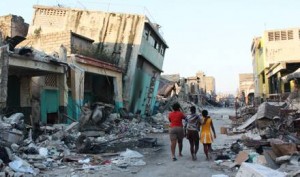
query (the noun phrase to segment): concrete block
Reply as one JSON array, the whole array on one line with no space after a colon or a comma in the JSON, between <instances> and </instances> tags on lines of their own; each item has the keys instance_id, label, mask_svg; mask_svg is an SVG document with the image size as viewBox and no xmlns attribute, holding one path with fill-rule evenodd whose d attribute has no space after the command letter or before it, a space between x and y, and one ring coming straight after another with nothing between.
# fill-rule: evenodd
<instances>
[{"instance_id":1,"label":"concrete block","mask_svg":"<svg viewBox=\"0 0 300 177\"><path fill-rule=\"evenodd\" d=\"M286 176L285 173L278 171L272 169L258 164L246 163L245 161L241 166L236 175L236 177L284 177Z\"/></svg>"},{"instance_id":2,"label":"concrete block","mask_svg":"<svg viewBox=\"0 0 300 177\"><path fill-rule=\"evenodd\" d=\"M248 153L244 151L240 151L235 160L235 164L240 165L244 162L248 160L249 158L249 154Z\"/></svg>"}]
</instances>

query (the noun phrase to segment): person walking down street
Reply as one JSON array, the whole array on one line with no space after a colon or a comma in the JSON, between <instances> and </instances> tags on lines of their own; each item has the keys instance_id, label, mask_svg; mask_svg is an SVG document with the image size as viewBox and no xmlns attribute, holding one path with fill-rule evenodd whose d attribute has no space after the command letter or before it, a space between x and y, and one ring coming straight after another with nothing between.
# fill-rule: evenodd
<instances>
[{"instance_id":1,"label":"person walking down street","mask_svg":"<svg viewBox=\"0 0 300 177\"><path fill-rule=\"evenodd\" d=\"M192 160L196 160L197 158L196 154L197 154L199 147L199 132L201 123L201 119L199 115L196 114L196 110L195 106L191 106L193 107L190 107L190 114L186 116L185 124L186 136L189 141L190 145L190 151L192 156Z\"/></svg>"},{"instance_id":2,"label":"person walking down street","mask_svg":"<svg viewBox=\"0 0 300 177\"><path fill-rule=\"evenodd\" d=\"M209 115L208 117L208 112L207 110L203 110L202 113L203 118L203 122L201 127L200 140L203 145L205 156L206 154L206 159L208 160L210 159L209 154L212 150L211 145L213 141L214 138L216 138L216 135L214 127L212 120L212 117L211 119ZM212 134L213 131L213 136ZM212 129L212 133L211 131Z\"/></svg>"},{"instance_id":3,"label":"person walking down street","mask_svg":"<svg viewBox=\"0 0 300 177\"><path fill-rule=\"evenodd\" d=\"M178 160L177 159L175 155L176 148L177 142L178 144L179 152L179 156L182 156L183 141L184 135L183 124L182 122L185 118L185 114L180 111L180 107L179 103L176 103L172 105L173 111L169 113L169 117L170 125L169 133L171 142L171 148L172 160L174 161Z\"/></svg>"}]
</instances>

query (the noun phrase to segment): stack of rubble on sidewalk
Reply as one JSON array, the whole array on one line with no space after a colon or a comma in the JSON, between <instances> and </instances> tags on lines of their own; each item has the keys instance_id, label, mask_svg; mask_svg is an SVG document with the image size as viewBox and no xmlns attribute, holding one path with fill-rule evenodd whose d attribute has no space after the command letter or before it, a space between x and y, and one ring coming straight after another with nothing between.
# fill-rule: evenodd
<instances>
[{"instance_id":1,"label":"stack of rubble on sidewalk","mask_svg":"<svg viewBox=\"0 0 300 177\"><path fill-rule=\"evenodd\" d=\"M242 120L239 124L233 123L233 127L225 129L228 136L237 134L241 134L240 138L235 142L230 145L225 146L221 149L217 149L213 153L215 160L215 167L224 170L238 170L237 177L243 176L246 173L256 176L263 175L263 173L267 171L275 176L300 176L300 123L299 125L300 111L286 102L264 102L258 107L256 112L249 112L248 108L244 108L244 110L239 110L239 119Z\"/></svg>"},{"instance_id":2,"label":"stack of rubble on sidewalk","mask_svg":"<svg viewBox=\"0 0 300 177\"><path fill-rule=\"evenodd\" d=\"M139 118L139 115L123 117L119 114L109 112L109 105L97 106L92 110L88 108L84 108L79 122L74 122L69 125L65 124L56 124L49 126L42 126L38 124L31 126L24 124L23 113L18 113L14 114L9 117L0 117L0 176L21 176L25 174L34 176L38 174L49 174L50 169L54 168L59 170L70 169L75 174L82 170L97 169L102 170L108 165L123 169L129 166L138 166L145 165L141 154L135 151L129 150L138 147L144 147L155 148L157 144L157 138L146 137L148 133L163 132L163 128L157 125L162 121L167 121L166 117L162 114L154 115L153 120L158 122L151 124Z\"/></svg>"}]
</instances>

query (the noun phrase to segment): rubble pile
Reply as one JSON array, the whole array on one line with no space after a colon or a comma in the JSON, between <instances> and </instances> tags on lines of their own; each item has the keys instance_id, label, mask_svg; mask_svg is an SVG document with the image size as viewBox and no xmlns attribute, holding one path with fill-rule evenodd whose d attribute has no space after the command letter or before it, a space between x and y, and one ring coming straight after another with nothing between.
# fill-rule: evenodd
<instances>
[{"instance_id":1,"label":"rubble pile","mask_svg":"<svg viewBox=\"0 0 300 177\"><path fill-rule=\"evenodd\" d=\"M255 176L264 176L265 173L272 174L275 176L288 176L293 177L300 176L300 130L299 121L300 114L299 110L292 106L287 102L264 102L256 108L253 106L243 107L236 111L236 115L228 117L232 120L232 127L222 127L221 132L230 136L234 136L241 135L236 141L231 144L226 145L212 152L215 160L215 168L222 170L238 171L236 177L243 176L251 174Z\"/></svg>"},{"instance_id":2,"label":"rubble pile","mask_svg":"<svg viewBox=\"0 0 300 177\"><path fill-rule=\"evenodd\" d=\"M73 174L77 174L83 170L96 169L101 170L105 169L108 170L107 165L123 169L129 166L139 166L147 164L143 160L143 155L127 148L146 147L154 148L157 144L157 139L148 137L147 134L151 133L164 132L164 125L160 123L166 121L166 116L162 114L158 114L151 118L154 122L151 124L141 119L137 116L123 118L119 114L104 112L104 107L99 107L93 110L85 109L82 114L80 122L74 122L70 124L58 124L43 126L35 123L33 127L24 123L22 112L14 114L9 117L0 117L0 129L2 133L0 135L0 176L21 176L25 174L35 176L39 174L50 174L50 169L67 170L71 170Z\"/></svg>"}]
</instances>

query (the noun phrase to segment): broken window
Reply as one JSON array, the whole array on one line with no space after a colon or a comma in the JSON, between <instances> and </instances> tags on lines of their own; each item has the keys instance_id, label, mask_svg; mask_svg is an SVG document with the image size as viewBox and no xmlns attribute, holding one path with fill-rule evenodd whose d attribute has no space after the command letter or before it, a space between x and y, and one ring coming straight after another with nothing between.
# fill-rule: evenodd
<instances>
[{"instance_id":1,"label":"broken window","mask_svg":"<svg viewBox=\"0 0 300 177\"><path fill-rule=\"evenodd\" d=\"M150 45L154 47L155 41L154 37L152 37L154 36L150 34L148 40L150 44Z\"/></svg>"},{"instance_id":2,"label":"broken window","mask_svg":"<svg viewBox=\"0 0 300 177\"><path fill-rule=\"evenodd\" d=\"M147 29L145 29L143 35L143 36L147 41L149 37L149 30Z\"/></svg>"},{"instance_id":3,"label":"broken window","mask_svg":"<svg viewBox=\"0 0 300 177\"><path fill-rule=\"evenodd\" d=\"M160 53L163 57L165 53L165 47L161 46Z\"/></svg>"},{"instance_id":4,"label":"broken window","mask_svg":"<svg viewBox=\"0 0 300 177\"><path fill-rule=\"evenodd\" d=\"M140 56L137 61L137 69L142 69L143 67L143 63L144 63L142 58Z\"/></svg>"}]
</instances>

